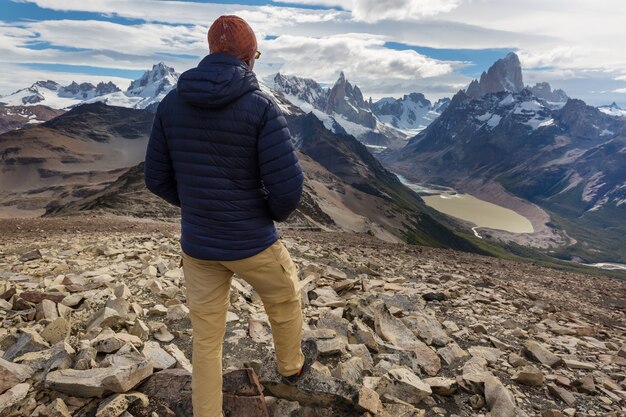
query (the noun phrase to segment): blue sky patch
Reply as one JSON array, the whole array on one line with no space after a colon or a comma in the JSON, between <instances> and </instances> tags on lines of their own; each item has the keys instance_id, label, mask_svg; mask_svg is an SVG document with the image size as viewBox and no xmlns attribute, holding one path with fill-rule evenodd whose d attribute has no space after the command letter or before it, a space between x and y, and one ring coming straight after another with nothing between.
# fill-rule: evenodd
<instances>
[{"instance_id":1,"label":"blue sky patch","mask_svg":"<svg viewBox=\"0 0 626 417\"><path fill-rule=\"evenodd\" d=\"M29 63L27 64L20 64L26 67L33 69L43 70L53 72L60 72L81 74L102 76L103 78L110 77L118 77L132 79L139 79L145 71L95 67L82 65L51 64L35 63Z\"/></svg>"},{"instance_id":2,"label":"blue sky patch","mask_svg":"<svg viewBox=\"0 0 626 417\"><path fill-rule=\"evenodd\" d=\"M471 63L471 64L460 69L459 72L466 76L474 78L480 77L481 73L486 70L497 60L506 56L507 53L516 51L513 49L443 49L419 46L414 46L396 42L386 42L384 46L388 48L399 50L413 50L423 55L434 59L446 61L463 61Z\"/></svg>"},{"instance_id":3,"label":"blue sky patch","mask_svg":"<svg viewBox=\"0 0 626 417\"><path fill-rule=\"evenodd\" d=\"M97 13L74 11L60 11L41 8L32 3L19 3L8 0L0 0L0 21L11 22L48 20L94 20L105 21L123 24L136 24L143 23L143 20L135 19L131 19Z\"/></svg>"}]
</instances>

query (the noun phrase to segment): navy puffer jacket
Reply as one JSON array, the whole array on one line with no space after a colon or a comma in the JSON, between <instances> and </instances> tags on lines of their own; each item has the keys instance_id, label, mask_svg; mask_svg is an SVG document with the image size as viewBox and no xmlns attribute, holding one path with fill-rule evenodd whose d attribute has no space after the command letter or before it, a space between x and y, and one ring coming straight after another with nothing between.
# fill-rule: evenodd
<instances>
[{"instance_id":1,"label":"navy puffer jacket","mask_svg":"<svg viewBox=\"0 0 626 417\"><path fill-rule=\"evenodd\" d=\"M303 174L294 150L285 118L272 98L261 91L255 76L242 61L229 55L216 53L205 57L197 67L182 74L175 89L168 94L158 107L147 151L145 167L145 181L149 190L171 203L181 207L182 219L181 246L186 255L205 260L237 260L255 255L273 244L279 238L273 221L283 221L298 207L302 192Z\"/></svg>"}]
</instances>

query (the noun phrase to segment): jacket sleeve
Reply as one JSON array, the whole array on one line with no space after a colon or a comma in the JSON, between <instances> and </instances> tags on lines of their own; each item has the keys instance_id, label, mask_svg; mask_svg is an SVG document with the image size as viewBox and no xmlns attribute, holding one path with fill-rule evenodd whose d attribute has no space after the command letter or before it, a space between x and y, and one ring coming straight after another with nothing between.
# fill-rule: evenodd
<instances>
[{"instance_id":1,"label":"jacket sleeve","mask_svg":"<svg viewBox=\"0 0 626 417\"><path fill-rule=\"evenodd\" d=\"M258 158L261 178L268 193L268 202L270 213L273 219L278 222L286 220L291 213L299 206L303 187L304 176L292 143L286 120L275 103L271 99L263 119L258 141Z\"/></svg>"},{"instance_id":2,"label":"jacket sleeve","mask_svg":"<svg viewBox=\"0 0 626 417\"><path fill-rule=\"evenodd\" d=\"M146 186L151 192L168 202L176 206L180 206L180 202L177 187L173 166L171 158L164 133L160 116L160 105L156 113L148 145L145 161L144 173Z\"/></svg>"}]
</instances>

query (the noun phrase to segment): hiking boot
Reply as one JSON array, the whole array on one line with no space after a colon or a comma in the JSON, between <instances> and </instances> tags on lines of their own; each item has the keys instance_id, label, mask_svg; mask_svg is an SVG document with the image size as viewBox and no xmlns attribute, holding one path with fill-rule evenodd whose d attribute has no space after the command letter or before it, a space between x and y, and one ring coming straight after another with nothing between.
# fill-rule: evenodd
<instances>
[{"instance_id":1,"label":"hiking boot","mask_svg":"<svg viewBox=\"0 0 626 417\"><path fill-rule=\"evenodd\" d=\"M294 384L298 382L301 378L305 376L310 369L313 363L317 361L318 354L318 350L317 343L314 339L307 339L302 342L301 347L302 352L304 356L304 362L299 372L296 374L283 378L287 384Z\"/></svg>"}]
</instances>

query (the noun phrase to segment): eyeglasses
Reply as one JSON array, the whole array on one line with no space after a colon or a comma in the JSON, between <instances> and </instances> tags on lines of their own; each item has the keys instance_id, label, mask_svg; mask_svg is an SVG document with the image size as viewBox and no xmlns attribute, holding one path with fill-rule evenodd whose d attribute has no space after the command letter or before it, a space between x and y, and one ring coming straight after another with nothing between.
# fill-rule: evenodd
<instances>
[{"instance_id":1,"label":"eyeglasses","mask_svg":"<svg viewBox=\"0 0 626 417\"><path fill-rule=\"evenodd\" d=\"M261 53L260 51L256 51L255 54L254 58L257 59L259 59L261 57Z\"/></svg>"}]
</instances>

